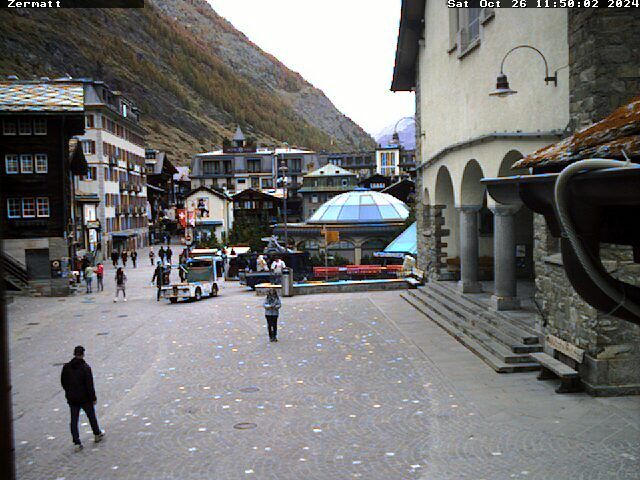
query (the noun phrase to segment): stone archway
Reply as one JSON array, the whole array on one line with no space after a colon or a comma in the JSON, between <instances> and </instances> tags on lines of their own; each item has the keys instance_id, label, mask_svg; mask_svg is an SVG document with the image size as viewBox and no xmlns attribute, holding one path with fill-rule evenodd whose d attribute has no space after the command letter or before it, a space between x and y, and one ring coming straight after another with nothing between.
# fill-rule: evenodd
<instances>
[{"instance_id":1,"label":"stone archway","mask_svg":"<svg viewBox=\"0 0 640 480\"><path fill-rule=\"evenodd\" d=\"M450 173L446 166L441 166L437 173L435 189L435 204L432 208L433 212L432 234L431 245L433 269L440 280L457 280L459 272L459 258L458 239L459 219L455 207L455 196L452 178Z\"/></svg>"},{"instance_id":2,"label":"stone archway","mask_svg":"<svg viewBox=\"0 0 640 480\"><path fill-rule=\"evenodd\" d=\"M459 214L460 270L460 277L459 288L462 293L474 293L483 291L479 280L479 261L480 247L479 224L479 214L486 202L486 187L480 182L484 175L481 167L477 161L473 159L467 162L463 171L460 188L460 202L458 206Z\"/></svg>"}]
</instances>

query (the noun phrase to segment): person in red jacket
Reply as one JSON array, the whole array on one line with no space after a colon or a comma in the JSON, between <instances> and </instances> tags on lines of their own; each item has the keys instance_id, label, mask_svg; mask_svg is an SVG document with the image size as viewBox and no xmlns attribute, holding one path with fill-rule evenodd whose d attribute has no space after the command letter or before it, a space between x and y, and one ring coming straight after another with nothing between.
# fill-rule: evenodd
<instances>
[{"instance_id":1,"label":"person in red jacket","mask_svg":"<svg viewBox=\"0 0 640 480\"><path fill-rule=\"evenodd\" d=\"M78 424L80 410L83 409L89 420L94 436L94 441L97 443L103 439L105 434L99 427L97 418L94 407L97 401L91 368L84 360L84 354L85 350L83 346L76 346L74 350L74 358L63 366L61 377L61 382L70 410L71 417L70 426L73 442L77 451L82 450L83 446L79 437Z\"/></svg>"}]
</instances>

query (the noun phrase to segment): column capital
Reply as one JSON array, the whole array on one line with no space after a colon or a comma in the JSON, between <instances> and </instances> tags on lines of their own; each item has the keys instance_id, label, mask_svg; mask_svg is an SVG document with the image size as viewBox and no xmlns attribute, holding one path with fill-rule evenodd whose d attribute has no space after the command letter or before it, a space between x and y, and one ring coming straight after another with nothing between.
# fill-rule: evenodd
<instances>
[{"instance_id":1,"label":"column capital","mask_svg":"<svg viewBox=\"0 0 640 480\"><path fill-rule=\"evenodd\" d=\"M474 213L479 212L482 207L482 205L459 205L455 207L458 211L465 213Z\"/></svg>"},{"instance_id":2,"label":"column capital","mask_svg":"<svg viewBox=\"0 0 640 480\"><path fill-rule=\"evenodd\" d=\"M495 216L509 216L513 215L519 211L522 205L516 205L512 204L508 205L503 204L499 204L495 205L489 207Z\"/></svg>"}]
</instances>

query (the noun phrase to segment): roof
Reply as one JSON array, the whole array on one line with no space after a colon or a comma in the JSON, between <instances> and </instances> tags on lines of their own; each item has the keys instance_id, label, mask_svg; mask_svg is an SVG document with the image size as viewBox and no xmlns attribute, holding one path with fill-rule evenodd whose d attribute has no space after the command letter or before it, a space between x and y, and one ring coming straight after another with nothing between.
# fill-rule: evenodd
<instances>
[{"instance_id":1,"label":"roof","mask_svg":"<svg viewBox=\"0 0 640 480\"><path fill-rule=\"evenodd\" d=\"M401 15L398 37L394 70L391 91L411 91L415 86L416 68L419 43L422 33L424 17L425 0L402 0Z\"/></svg>"},{"instance_id":2,"label":"roof","mask_svg":"<svg viewBox=\"0 0 640 480\"><path fill-rule=\"evenodd\" d=\"M305 175L304 176L305 178L310 177L316 177L339 176L357 176L356 174L339 166L328 164Z\"/></svg>"},{"instance_id":3,"label":"roof","mask_svg":"<svg viewBox=\"0 0 640 480\"><path fill-rule=\"evenodd\" d=\"M388 245L384 250L383 253L388 254L406 254L417 255L417 222L414 222Z\"/></svg>"},{"instance_id":4,"label":"roof","mask_svg":"<svg viewBox=\"0 0 640 480\"><path fill-rule=\"evenodd\" d=\"M84 112L84 89L82 83L8 82L0 82L0 111L9 112Z\"/></svg>"},{"instance_id":5,"label":"roof","mask_svg":"<svg viewBox=\"0 0 640 480\"><path fill-rule=\"evenodd\" d=\"M69 166L70 170L73 174L78 176L87 174L89 170L88 164L85 157L81 143L77 138L70 139L68 148L69 154Z\"/></svg>"},{"instance_id":6,"label":"roof","mask_svg":"<svg viewBox=\"0 0 640 480\"><path fill-rule=\"evenodd\" d=\"M205 186L201 186L197 188L192 190L186 194L186 197L189 197L195 194L200 191L205 191L209 193L219 197L226 200L230 200L232 198L227 194L210 188Z\"/></svg>"},{"instance_id":7,"label":"roof","mask_svg":"<svg viewBox=\"0 0 640 480\"><path fill-rule=\"evenodd\" d=\"M625 159L623 151L632 159L640 161L640 95L629 103L617 109L610 115L602 120L583 129L559 142L543 148L517 161L511 168L555 166L561 167L579 160L591 158L602 158Z\"/></svg>"},{"instance_id":8,"label":"roof","mask_svg":"<svg viewBox=\"0 0 640 480\"><path fill-rule=\"evenodd\" d=\"M239 192L232 196L234 201L241 199L249 194L253 196L257 195L267 200L275 200L279 201L283 198L275 195L251 188L247 188Z\"/></svg>"},{"instance_id":9,"label":"roof","mask_svg":"<svg viewBox=\"0 0 640 480\"><path fill-rule=\"evenodd\" d=\"M338 195L325 203L308 219L307 224L349 223L356 224L382 223L404 221L410 213L407 206L401 201L390 195L374 191L356 190Z\"/></svg>"},{"instance_id":10,"label":"roof","mask_svg":"<svg viewBox=\"0 0 640 480\"><path fill-rule=\"evenodd\" d=\"M234 135L233 140L234 141L245 141L245 136L242 131L240 127L241 126L238 126Z\"/></svg>"}]
</instances>

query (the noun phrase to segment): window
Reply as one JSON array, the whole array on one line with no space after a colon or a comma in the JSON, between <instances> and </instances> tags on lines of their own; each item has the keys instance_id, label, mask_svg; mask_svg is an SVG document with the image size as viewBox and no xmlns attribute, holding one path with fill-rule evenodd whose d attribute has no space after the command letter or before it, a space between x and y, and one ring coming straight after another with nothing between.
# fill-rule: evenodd
<instances>
[{"instance_id":1,"label":"window","mask_svg":"<svg viewBox=\"0 0 640 480\"><path fill-rule=\"evenodd\" d=\"M261 160L259 159L248 159L247 162L247 169L249 173L260 173L261 169Z\"/></svg>"},{"instance_id":2,"label":"window","mask_svg":"<svg viewBox=\"0 0 640 480\"><path fill-rule=\"evenodd\" d=\"M458 8L449 10L449 54L457 50L459 58L467 52L471 50L480 43L480 26L485 23L494 16L493 9L489 8Z\"/></svg>"},{"instance_id":3,"label":"window","mask_svg":"<svg viewBox=\"0 0 640 480\"><path fill-rule=\"evenodd\" d=\"M19 123L19 135L31 135L32 131L32 127L31 122L30 120L20 120Z\"/></svg>"},{"instance_id":4,"label":"window","mask_svg":"<svg viewBox=\"0 0 640 480\"><path fill-rule=\"evenodd\" d=\"M21 218L21 207L19 198L7 198L7 212L8 218Z\"/></svg>"},{"instance_id":5,"label":"window","mask_svg":"<svg viewBox=\"0 0 640 480\"><path fill-rule=\"evenodd\" d=\"M37 216L40 217L50 217L49 198L45 197L40 197L38 198L37 199Z\"/></svg>"},{"instance_id":6,"label":"window","mask_svg":"<svg viewBox=\"0 0 640 480\"><path fill-rule=\"evenodd\" d=\"M15 121L4 120L3 123L3 134L6 135L16 135L16 125Z\"/></svg>"},{"instance_id":7,"label":"window","mask_svg":"<svg viewBox=\"0 0 640 480\"><path fill-rule=\"evenodd\" d=\"M88 128L94 128L95 124L94 117L95 116L91 114L87 114L85 117L85 127Z\"/></svg>"},{"instance_id":8,"label":"window","mask_svg":"<svg viewBox=\"0 0 640 480\"><path fill-rule=\"evenodd\" d=\"M36 173L47 173L48 171L48 158L47 154L36 154L36 156L35 169Z\"/></svg>"},{"instance_id":9,"label":"window","mask_svg":"<svg viewBox=\"0 0 640 480\"><path fill-rule=\"evenodd\" d=\"M244 178L238 178L237 181L238 184L246 184L246 179Z\"/></svg>"},{"instance_id":10,"label":"window","mask_svg":"<svg viewBox=\"0 0 640 480\"><path fill-rule=\"evenodd\" d=\"M318 203L319 200L317 195L313 195L311 198L311 202L314 203Z\"/></svg>"},{"instance_id":11,"label":"window","mask_svg":"<svg viewBox=\"0 0 640 480\"><path fill-rule=\"evenodd\" d=\"M26 218L31 218L35 217L36 213L35 208L35 199L33 198L23 198L22 201L22 216Z\"/></svg>"},{"instance_id":12,"label":"window","mask_svg":"<svg viewBox=\"0 0 640 480\"><path fill-rule=\"evenodd\" d=\"M87 154L95 154L96 150L96 146L95 141L91 140L82 140L82 148L84 153Z\"/></svg>"},{"instance_id":13,"label":"window","mask_svg":"<svg viewBox=\"0 0 640 480\"><path fill-rule=\"evenodd\" d=\"M348 179L342 179L342 185L343 187L347 187L349 182L348 183Z\"/></svg>"},{"instance_id":14,"label":"window","mask_svg":"<svg viewBox=\"0 0 640 480\"><path fill-rule=\"evenodd\" d=\"M262 188L264 189L268 189L273 188L273 182L271 178L267 178L269 179L262 179Z\"/></svg>"},{"instance_id":15,"label":"window","mask_svg":"<svg viewBox=\"0 0 640 480\"><path fill-rule=\"evenodd\" d=\"M251 180L251 187L254 188L259 188L260 184L260 178L258 177L252 177Z\"/></svg>"},{"instance_id":16,"label":"window","mask_svg":"<svg viewBox=\"0 0 640 480\"><path fill-rule=\"evenodd\" d=\"M16 155L5 155L5 170L7 174L18 174L19 172L19 165L18 156Z\"/></svg>"},{"instance_id":17,"label":"window","mask_svg":"<svg viewBox=\"0 0 640 480\"><path fill-rule=\"evenodd\" d=\"M24 155L20 155L21 171L21 173L25 174L29 174L33 173L34 169L33 160L33 156L30 154L22 154Z\"/></svg>"},{"instance_id":18,"label":"window","mask_svg":"<svg viewBox=\"0 0 640 480\"><path fill-rule=\"evenodd\" d=\"M37 135L46 135L47 133L47 120L45 119L38 119L34 120L34 134Z\"/></svg>"}]
</instances>

